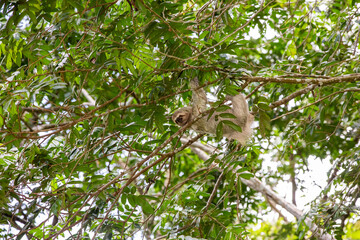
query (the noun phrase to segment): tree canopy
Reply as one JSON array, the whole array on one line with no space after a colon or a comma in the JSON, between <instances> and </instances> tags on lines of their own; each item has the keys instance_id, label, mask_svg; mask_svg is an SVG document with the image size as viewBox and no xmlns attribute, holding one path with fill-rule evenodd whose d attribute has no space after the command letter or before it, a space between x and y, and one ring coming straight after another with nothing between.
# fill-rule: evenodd
<instances>
[{"instance_id":1,"label":"tree canopy","mask_svg":"<svg viewBox=\"0 0 360 240\"><path fill-rule=\"evenodd\" d=\"M360 59L360 2L356 0L261 0L178 0L174 1L156 0L3 0L0 4L0 236L6 239L140 239L220 239L360 239L359 197L360 193ZM181 107L191 105L190 81L196 77L208 94L210 112L220 112L226 107L226 95L245 94L255 120L253 137L247 145L240 147L222 137L195 133L187 125L179 129L171 120L172 113ZM310 171L327 172L327 181L314 198L300 198L310 186L304 178ZM311 162L318 162L322 169L310 169ZM288 187L288 197L284 197L284 184ZM265 215L272 216L274 221L263 219ZM298 200L305 201L305 207Z\"/></svg>"}]
</instances>

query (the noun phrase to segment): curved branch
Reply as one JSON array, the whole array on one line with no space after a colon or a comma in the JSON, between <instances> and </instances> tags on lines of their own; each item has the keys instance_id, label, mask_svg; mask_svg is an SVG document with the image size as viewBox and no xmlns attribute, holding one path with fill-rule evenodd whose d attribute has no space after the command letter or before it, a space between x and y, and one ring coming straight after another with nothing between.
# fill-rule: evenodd
<instances>
[{"instance_id":1,"label":"curved branch","mask_svg":"<svg viewBox=\"0 0 360 240\"><path fill-rule=\"evenodd\" d=\"M314 84L307 87L297 91L282 99L273 103L268 107L273 108L274 108L281 105L286 103L300 95L307 93L313 90L318 86Z\"/></svg>"},{"instance_id":2,"label":"curved branch","mask_svg":"<svg viewBox=\"0 0 360 240\"><path fill-rule=\"evenodd\" d=\"M360 74L350 74L348 75L328 78L326 79L318 77L317 78L307 79L292 78L272 77L256 77L242 76L237 78L240 80L245 80L251 82L262 82L266 83L269 82L279 83L300 84L310 84L327 85L337 83L351 82L355 82L360 81Z\"/></svg>"},{"instance_id":3,"label":"curved branch","mask_svg":"<svg viewBox=\"0 0 360 240\"><path fill-rule=\"evenodd\" d=\"M359 92L360 90L360 88L350 88L335 92L324 97L312 103L306 105L295 110L291 111L279 116L272 119L270 120L273 121L283 117L299 111L308 107L316 104L332 96L340 93L351 92Z\"/></svg>"},{"instance_id":4,"label":"curved branch","mask_svg":"<svg viewBox=\"0 0 360 240\"><path fill-rule=\"evenodd\" d=\"M254 190L261 193L265 198L269 198L282 207L299 220L304 219L304 221L310 228L312 232L317 233L318 239L327 240L333 240L334 238L330 235L322 231L318 231L318 226L311 222L311 219L307 218L305 214L293 204L288 202L264 184L257 178L253 177L254 178L248 179L240 178L243 183ZM204 151L197 148L193 148L194 153L198 155L201 159L205 161L209 159L209 156ZM237 174L237 168L233 169L233 174ZM216 157L221 159L221 156Z\"/></svg>"}]
</instances>

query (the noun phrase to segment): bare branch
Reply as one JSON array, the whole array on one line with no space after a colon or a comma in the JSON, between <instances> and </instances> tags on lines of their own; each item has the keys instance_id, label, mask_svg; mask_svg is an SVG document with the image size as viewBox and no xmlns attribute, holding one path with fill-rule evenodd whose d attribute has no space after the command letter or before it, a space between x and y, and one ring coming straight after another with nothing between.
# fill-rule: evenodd
<instances>
[{"instance_id":1,"label":"bare branch","mask_svg":"<svg viewBox=\"0 0 360 240\"><path fill-rule=\"evenodd\" d=\"M210 206L212 201L214 198L216 194L221 181L224 174L223 170L217 180L212 192L208 200L206 205L203 210L203 215L205 215L207 211Z\"/></svg>"},{"instance_id":2,"label":"bare branch","mask_svg":"<svg viewBox=\"0 0 360 240\"><path fill-rule=\"evenodd\" d=\"M297 98L296 97L311 91L317 87L317 85L313 84L315 85L311 85L303 89L297 91L282 99L271 104L270 107L270 108L274 108L281 105L286 103L295 98Z\"/></svg>"},{"instance_id":3,"label":"bare branch","mask_svg":"<svg viewBox=\"0 0 360 240\"><path fill-rule=\"evenodd\" d=\"M267 83L270 82L279 83L300 84L317 84L321 86L323 85L327 85L337 83L351 82L355 82L360 81L360 74L350 74L348 75L336 77L332 77L327 79L319 78L305 79L293 78L271 77L255 77L243 76L239 77L239 80L244 80L252 82L263 82Z\"/></svg>"},{"instance_id":4,"label":"bare branch","mask_svg":"<svg viewBox=\"0 0 360 240\"><path fill-rule=\"evenodd\" d=\"M349 92L356 92L360 91L360 88L348 88L350 89L346 89L339 91L335 92L324 97L312 103L306 105L297 109L286 113L280 116L274 118L270 121L273 121L283 117L299 111L308 107L316 104L330 97L340 93Z\"/></svg>"},{"instance_id":5,"label":"bare branch","mask_svg":"<svg viewBox=\"0 0 360 240\"><path fill-rule=\"evenodd\" d=\"M240 178L243 183L254 190L263 194L265 198L269 198L279 205L285 209L296 218L300 220L300 219L304 219L305 223L312 229L310 230L314 232L318 231L318 238L324 240L333 240L334 238L328 234L318 230L318 227L314 224L313 224L309 218L307 218L305 214L293 204L288 202L264 184L257 178L253 177L254 178L248 179ZM209 157L204 151L194 147L194 153L196 153L201 159L205 161L209 159ZM233 169L234 174L237 174L237 168ZM221 160L221 155L217 157Z\"/></svg>"}]
</instances>

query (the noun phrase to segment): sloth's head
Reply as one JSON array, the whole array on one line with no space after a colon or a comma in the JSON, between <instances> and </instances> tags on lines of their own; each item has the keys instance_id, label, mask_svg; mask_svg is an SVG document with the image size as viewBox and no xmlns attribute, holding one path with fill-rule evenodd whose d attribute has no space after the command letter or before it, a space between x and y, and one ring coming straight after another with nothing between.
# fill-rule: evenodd
<instances>
[{"instance_id":1,"label":"sloth's head","mask_svg":"<svg viewBox=\"0 0 360 240\"><path fill-rule=\"evenodd\" d=\"M172 114L172 119L176 124L180 126L184 126L186 124L191 120L191 116L192 108L190 107L184 107L174 112L173 116Z\"/></svg>"}]
</instances>

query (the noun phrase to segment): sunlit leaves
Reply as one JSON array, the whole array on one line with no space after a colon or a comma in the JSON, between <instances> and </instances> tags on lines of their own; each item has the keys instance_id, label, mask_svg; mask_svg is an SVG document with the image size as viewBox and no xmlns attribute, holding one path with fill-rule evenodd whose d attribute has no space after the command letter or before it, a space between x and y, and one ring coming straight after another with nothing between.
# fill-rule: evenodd
<instances>
[{"instance_id":1,"label":"sunlit leaves","mask_svg":"<svg viewBox=\"0 0 360 240\"><path fill-rule=\"evenodd\" d=\"M253 0L244 3L224 1L73 1L27 0L23 1L0 1L1 15L0 69L2 80L0 84L0 186L1 224L6 223L6 238L29 236L41 239L62 232L58 237L89 238L132 238L138 230L140 234L151 232L152 237L233 239L246 238L249 230L263 212L270 211L266 202L240 181L256 175L276 187L276 183L290 175L289 158L294 162L297 172L307 172L309 155L340 162L334 168L342 172L331 182L340 186L356 186L358 123L359 94L357 90L348 94L334 94L331 98L319 101L323 97L346 88L357 88L357 82L320 86L276 107L271 105L304 88L300 80L329 77L360 72L356 49L358 29L356 14L356 1L334 1L326 5L310 2L266 1L261 4ZM197 134L189 128L181 132L171 120L171 112L191 104L191 92L187 85L195 75L200 78L209 98L210 117L215 117L217 124L215 136L208 133L190 147L182 149L185 137L192 138ZM231 121L237 117L230 113L231 103L223 98L241 93L248 95L249 108L255 118L254 133L248 144L243 147L222 137L225 130L242 132L242 128ZM273 228L261 227L264 232L280 238L287 232L296 233L292 226L284 225ZM337 199L328 189L328 205L319 207L323 214L332 201L348 206L344 199ZM207 162L195 154L195 147L204 142L215 148L209 152L207 146L197 149L199 153L209 154ZM278 78L277 82L265 84L250 81L259 76ZM348 213L344 210L332 215L338 218L328 220L334 225ZM277 167L275 172L264 164L269 155ZM299 84L284 84L282 79L297 77ZM306 229L299 226L302 235L307 234ZM58 222L54 227L52 221L57 218ZM344 233L337 228L338 236Z\"/></svg>"}]
</instances>

